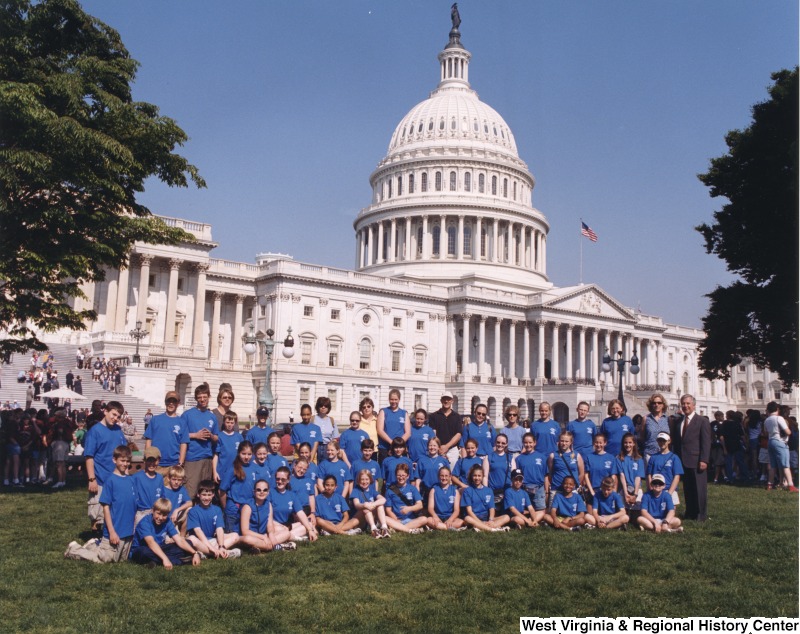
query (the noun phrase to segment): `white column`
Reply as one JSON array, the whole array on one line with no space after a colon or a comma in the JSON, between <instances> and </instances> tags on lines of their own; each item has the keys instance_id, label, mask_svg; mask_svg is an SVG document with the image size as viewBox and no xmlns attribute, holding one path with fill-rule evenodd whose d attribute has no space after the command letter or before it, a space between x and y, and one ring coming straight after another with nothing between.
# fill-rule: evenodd
<instances>
[{"instance_id":1,"label":"white column","mask_svg":"<svg viewBox=\"0 0 800 634\"><path fill-rule=\"evenodd\" d=\"M446 315L446 321L448 328L449 349L448 364L448 374L453 375L457 373L457 322L454 315Z\"/></svg>"},{"instance_id":2,"label":"white column","mask_svg":"<svg viewBox=\"0 0 800 634\"><path fill-rule=\"evenodd\" d=\"M500 262L499 241L499 219L495 218L493 222L493 231L492 235L493 247L492 261L496 262Z\"/></svg>"},{"instance_id":3,"label":"white column","mask_svg":"<svg viewBox=\"0 0 800 634\"><path fill-rule=\"evenodd\" d=\"M513 264L513 224L509 221L506 228L507 242L508 246L505 255L505 262Z\"/></svg>"},{"instance_id":4,"label":"white column","mask_svg":"<svg viewBox=\"0 0 800 634\"><path fill-rule=\"evenodd\" d=\"M566 337L565 341L566 345L565 358L566 356L565 371L565 378L569 380L573 379L573 363L572 352L573 324L566 324Z\"/></svg>"},{"instance_id":5,"label":"white column","mask_svg":"<svg viewBox=\"0 0 800 634\"><path fill-rule=\"evenodd\" d=\"M516 377L516 327L518 322L515 320L510 320L509 325L509 377L512 378Z\"/></svg>"},{"instance_id":6,"label":"white column","mask_svg":"<svg viewBox=\"0 0 800 634\"><path fill-rule=\"evenodd\" d=\"M540 381L544 380L545 376L545 330L547 322L543 320L537 320L538 336L537 363L537 374L536 379Z\"/></svg>"},{"instance_id":7,"label":"white column","mask_svg":"<svg viewBox=\"0 0 800 634\"><path fill-rule=\"evenodd\" d=\"M406 221L405 233L404 250L404 258L406 262L412 259L411 250L412 246L411 233L411 218L407 216Z\"/></svg>"},{"instance_id":8,"label":"white column","mask_svg":"<svg viewBox=\"0 0 800 634\"><path fill-rule=\"evenodd\" d=\"M137 315L136 319L144 325L146 320L147 310L147 301L149 294L149 284L150 266L153 259L152 255L140 255L140 270L139 285L137 307Z\"/></svg>"},{"instance_id":9,"label":"white column","mask_svg":"<svg viewBox=\"0 0 800 634\"><path fill-rule=\"evenodd\" d=\"M118 275L118 272L106 271L106 286L107 290L106 305L106 312L105 329L108 331L113 331L116 327L117 288L117 279L109 279L110 275Z\"/></svg>"},{"instance_id":10,"label":"white column","mask_svg":"<svg viewBox=\"0 0 800 634\"><path fill-rule=\"evenodd\" d=\"M213 296L214 299L210 341L209 345L210 349L209 359L215 360L219 358L219 333L221 310L221 305L224 293L220 292L215 292Z\"/></svg>"},{"instance_id":11,"label":"white column","mask_svg":"<svg viewBox=\"0 0 800 634\"><path fill-rule=\"evenodd\" d=\"M236 295L236 300L234 324L233 339L231 343L232 355L232 361L237 362L241 361L242 347L241 341L242 337L243 304L247 297L244 295Z\"/></svg>"},{"instance_id":12,"label":"white column","mask_svg":"<svg viewBox=\"0 0 800 634\"><path fill-rule=\"evenodd\" d=\"M456 247L456 256L458 260L463 260L464 232L464 215L460 214L458 217L458 221L456 237L457 242Z\"/></svg>"},{"instance_id":13,"label":"white column","mask_svg":"<svg viewBox=\"0 0 800 634\"><path fill-rule=\"evenodd\" d=\"M129 288L129 257L119 272L119 278L117 290L117 298L115 316L115 326L114 330L117 332L122 332L126 331L127 311Z\"/></svg>"},{"instance_id":14,"label":"white column","mask_svg":"<svg viewBox=\"0 0 800 634\"><path fill-rule=\"evenodd\" d=\"M478 215L474 226L475 230L472 243L473 260L479 261L481 260L482 228L482 218Z\"/></svg>"},{"instance_id":15,"label":"white column","mask_svg":"<svg viewBox=\"0 0 800 634\"><path fill-rule=\"evenodd\" d=\"M462 371L465 376L470 373L469 366L469 352L472 344L470 337L470 324L471 314L465 313L461 315L462 319Z\"/></svg>"},{"instance_id":16,"label":"white column","mask_svg":"<svg viewBox=\"0 0 800 634\"><path fill-rule=\"evenodd\" d=\"M577 378L585 378L586 351L585 340L586 328L581 326L578 332L579 342L579 348L578 363L575 374Z\"/></svg>"},{"instance_id":17,"label":"white column","mask_svg":"<svg viewBox=\"0 0 800 634\"><path fill-rule=\"evenodd\" d=\"M541 241L542 245L541 271L542 273L546 275L546 237L543 232Z\"/></svg>"},{"instance_id":18,"label":"white column","mask_svg":"<svg viewBox=\"0 0 800 634\"><path fill-rule=\"evenodd\" d=\"M364 233L364 229L361 229L358 233L358 246L357 259L356 270L358 270L364 266L365 244Z\"/></svg>"},{"instance_id":19,"label":"white column","mask_svg":"<svg viewBox=\"0 0 800 634\"><path fill-rule=\"evenodd\" d=\"M390 225L390 231L388 249L388 262L395 262L396 258L397 240L398 237L397 230L396 218L392 218Z\"/></svg>"},{"instance_id":20,"label":"white column","mask_svg":"<svg viewBox=\"0 0 800 634\"><path fill-rule=\"evenodd\" d=\"M523 321L523 367L522 378L527 381L530 380L530 332L529 328L530 326L528 321Z\"/></svg>"},{"instance_id":21,"label":"white column","mask_svg":"<svg viewBox=\"0 0 800 634\"><path fill-rule=\"evenodd\" d=\"M366 256L365 266L368 266L374 263L373 254L375 246L374 231L373 225L371 223L368 228L368 236L366 252Z\"/></svg>"},{"instance_id":22,"label":"white column","mask_svg":"<svg viewBox=\"0 0 800 634\"><path fill-rule=\"evenodd\" d=\"M501 318L495 318L494 327L494 358L493 371L492 373L494 377L499 377L502 375L501 364Z\"/></svg>"},{"instance_id":23,"label":"white column","mask_svg":"<svg viewBox=\"0 0 800 634\"><path fill-rule=\"evenodd\" d=\"M426 214L422 219L422 259L426 260L430 258L430 248L429 250L430 239L428 233L428 217Z\"/></svg>"},{"instance_id":24,"label":"white column","mask_svg":"<svg viewBox=\"0 0 800 634\"><path fill-rule=\"evenodd\" d=\"M528 227L524 227L523 232L523 240L525 247L525 253L524 264L526 268L533 269L532 257L531 253L532 253L531 245L533 237L532 228Z\"/></svg>"},{"instance_id":25,"label":"white column","mask_svg":"<svg viewBox=\"0 0 800 634\"><path fill-rule=\"evenodd\" d=\"M478 315L478 349L477 370L477 374L482 376L483 371L485 351L485 327L486 317L483 315Z\"/></svg>"},{"instance_id":26,"label":"white column","mask_svg":"<svg viewBox=\"0 0 800 634\"><path fill-rule=\"evenodd\" d=\"M552 339L552 347L551 372L551 378L558 379L560 378L559 358L560 354L559 345L559 329L561 324L557 322L553 322Z\"/></svg>"},{"instance_id":27,"label":"white column","mask_svg":"<svg viewBox=\"0 0 800 634\"><path fill-rule=\"evenodd\" d=\"M599 332L597 328L592 328L592 335L591 358L590 368L591 366L591 376L595 381L599 381L599 355L600 357L598 337L599 339Z\"/></svg>"},{"instance_id":28,"label":"white column","mask_svg":"<svg viewBox=\"0 0 800 634\"><path fill-rule=\"evenodd\" d=\"M175 329L177 298L177 293L179 270L183 260L176 259L169 259L169 265L170 269L167 302L167 313L165 321L165 328L164 341L170 343L175 342Z\"/></svg>"},{"instance_id":29,"label":"white column","mask_svg":"<svg viewBox=\"0 0 800 634\"><path fill-rule=\"evenodd\" d=\"M661 384L662 382L661 376L662 370L662 359L661 355L662 347L660 339L655 341L656 353L656 377L655 384Z\"/></svg>"},{"instance_id":30,"label":"white column","mask_svg":"<svg viewBox=\"0 0 800 634\"><path fill-rule=\"evenodd\" d=\"M198 352L204 354L205 343L203 334L205 307L205 296L206 274L208 269L208 265L204 263L197 263L194 267L198 275L196 293L194 299L194 317L193 336L192 340L193 344L193 349L196 357Z\"/></svg>"},{"instance_id":31,"label":"white column","mask_svg":"<svg viewBox=\"0 0 800 634\"><path fill-rule=\"evenodd\" d=\"M447 243L446 220L446 215L440 215L440 229L439 252L439 259L445 259L447 254Z\"/></svg>"},{"instance_id":32,"label":"white column","mask_svg":"<svg viewBox=\"0 0 800 634\"><path fill-rule=\"evenodd\" d=\"M384 236L384 232L383 221L378 223L378 235L377 244L376 263L380 264L384 262L383 251Z\"/></svg>"}]
</instances>

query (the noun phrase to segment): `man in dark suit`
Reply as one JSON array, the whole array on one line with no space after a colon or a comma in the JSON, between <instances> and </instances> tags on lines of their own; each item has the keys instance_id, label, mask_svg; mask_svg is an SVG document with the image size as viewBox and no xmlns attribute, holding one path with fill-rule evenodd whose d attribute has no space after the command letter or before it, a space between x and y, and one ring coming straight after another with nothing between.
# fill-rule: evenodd
<instances>
[{"instance_id":1,"label":"man in dark suit","mask_svg":"<svg viewBox=\"0 0 800 634\"><path fill-rule=\"evenodd\" d=\"M701 522L707 520L707 481L711 442L711 428L708 418L695 413L696 402L693 396L687 394L681 397L680 405L683 416L674 425L671 433L673 450L681 459L684 469L685 519L693 519Z\"/></svg>"}]
</instances>

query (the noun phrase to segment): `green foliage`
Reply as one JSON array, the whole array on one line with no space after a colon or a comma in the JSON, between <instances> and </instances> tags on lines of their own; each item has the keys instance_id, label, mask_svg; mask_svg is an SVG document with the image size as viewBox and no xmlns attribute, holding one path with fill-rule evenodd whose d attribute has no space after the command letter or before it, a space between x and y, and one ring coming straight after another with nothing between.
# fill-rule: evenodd
<instances>
[{"instance_id":1,"label":"green foliage","mask_svg":"<svg viewBox=\"0 0 800 634\"><path fill-rule=\"evenodd\" d=\"M87 539L85 482L57 493L29 490L0 492L0 578L9 580L0 596L3 631L162 632L519 632L519 616L611 616L677 617L698 616L753 617L798 616L798 495L783 491L768 492L758 487L710 486L709 494L710 520L703 524L688 522L683 534L659 535L631 530L627 532L586 531L573 533L545 529L489 534L440 532L375 541L368 537L324 537L314 544L300 544L297 551L250 556L230 561L204 561L200 566L150 570L131 564L100 565L63 559L68 541Z\"/></svg>"},{"instance_id":2,"label":"green foliage","mask_svg":"<svg viewBox=\"0 0 800 634\"><path fill-rule=\"evenodd\" d=\"M726 287L718 287L707 296L711 299L709 311L703 322L707 334L700 346L700 364L707 378L729 377L729 367L738 364L742 357L751 357L758 364L778 373L786 388L798 381L798 84L798 72L798 68L773 73L769 100L752 107L753 121L748 129L730 131L725 138L730 152L711 161L710 170L698 178L710 188L711 197L725 197L730 201L714 214L714 225L703 224L696 228L705 237L705 249L726 261L728 269L743 278Z\"/></svg>"},{"instance_id":3,"label":"green foliage","mask_svg":"<svg viewBox=\"0 0 800 634\"><path fill-rule=\"evenodd\" d=\"M20 351L42 347L33 330L84 329L84 320L97 318L91 310L74 311L72 299L83 296L79 286L85 281L102 280L106 269L123 267L134 241L173 244L194 239L189 233L167 226L136 200L136 194L143 191L145 179L153 176L171 186L206 185L194 166L172 151L189 138L172 119L160 115L156 105L133 101L130 88L138 65L129 55L116 31L85 13L75 0L7 0L0 7L0 176L0 328L13 338L0 341L0 350Z\"/></svg>"}]
</instances>

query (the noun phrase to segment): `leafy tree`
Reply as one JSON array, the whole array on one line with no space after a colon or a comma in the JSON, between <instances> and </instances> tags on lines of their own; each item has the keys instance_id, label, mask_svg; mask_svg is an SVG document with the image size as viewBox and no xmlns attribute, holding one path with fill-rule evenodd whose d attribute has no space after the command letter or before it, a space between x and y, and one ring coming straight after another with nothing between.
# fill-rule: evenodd
<instances>
[{"instance_id":1,"label":"leafy tree","mask_svg":"<svg viewBox=\"0 0 800 634\"><path fill-rule=\"evenodd\" d=\"M73 310L73 298L83 297L80 284L104 279L104 269L122 267L134 241L171 244L194 240L190 234L166 225L135 199L151 175L171 186L206 185L194 166L172 151L189 138L173 120L160 115L157 106L132 100L131 87L138 65L130 56L116 31L86 13L75 0L4 0L0 6L0 239L0 331L10 336L0 341L0 353L43 347L35 330L84 329L84 319L97 319L93 310Z\"/></svg>"},{"instance_id":2,"label":"leafy tree","mask_svg":"<svg viewBox=\"0 0 800 634\"><path fill-rule=\"evenodd\" d=\"M725 287L719 286L708 295L711 301L708 314L703 319L706 335L700 346L700 363L706 378L729 377L729 368L747 357L777 373L787 389L798 380L798 68L783 70L772 75L774 83L769 89L770 99L752 107L753 122L747 129L730 131L725 138L730 152L711 161L710 170L698 178L710 188L711 197L725 197L730 201L714 214L714 225L703 224L695 228L704 236L706 250L727 261L727 268L742 278Z\"/></svg>"}]
</instances>

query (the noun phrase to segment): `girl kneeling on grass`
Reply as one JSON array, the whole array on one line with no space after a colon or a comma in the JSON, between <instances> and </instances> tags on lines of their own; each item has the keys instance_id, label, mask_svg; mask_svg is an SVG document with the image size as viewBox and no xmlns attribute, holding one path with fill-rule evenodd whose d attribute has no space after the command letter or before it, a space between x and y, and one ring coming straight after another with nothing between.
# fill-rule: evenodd
<instances>
[{"instance_id":1,"label":"girl kneeling on grass","mask_svg":"<svg viewBox=\"0 0 800 634\"><path fill-rule=\"evenodd\" d=\"M428 518L419 515L423 508L422 498L417 488L409 484L409 465L404 463L398 463L395 469L395 483L386 486L386 505L387 523L390 528L401 532L415 534L423 531L428 522Z\"/></svg>"},{"instance_id":2,"label":"girl kneeling on grass","mask_svg":"<svg viewBox=\"0 0 800 634\"><path fill-rule=\"evenodd\" d=\"M496 532L510 529L506 525L510 520L509 516L503 515L497 518L495 516L495 510L494 491L484 484L484 471L482 466L474 465L469 472L468 479L471 485L462 491L461 503L463 521L478 531Z\"/></svg>"},{"instance_id":3,"label":"girl kneeling on grass","mask_svg":"<svg viewBox=\"0 0 800 634\"><path fill-rule=\"evenodd\" d=\"M241 508L241 542L251 547L251 554L259 554L263 551L278 550L296 550L296 544L289 540L290 532L284 525L274 523L271 506L267 500L270 486L266 480L260 479L256 482L253 492L254 499L245 504Z\"/></svg>"},{"instance_id":4,"label":"girl kneeling on grass","mask_svg":"<svg viewBox=\"0 0 800 634\"><path fill-rule=\"evenodd\" d=\"M354 518L358 520L360 525L368 525L371 535L376 539L390 537L384 508L386 501L384 497L378 493L372 473L369 469L363 469L356 474L354 487L350 497L356 512ZM376 517L381 526L377 525Z\"/></svg>"},{"instance_id":5,"label":"girl kneeling on grass","mask_svg":"<svg viewBox=\"0 0 800 634\"><path fill-rule=\"evenodd\" d=\"M568 475L563 478L560 491L556 493L549 515L545 515L544 520L554 528L565 530L578 531L584 526L585 522L586 505L582 497L575 492L576 482L574 476Z\"/></svg>"},{"instance_id":6,"label":"girl kneeling on grass","mask_svg":"<svg viewBox=\"0 0 800 634\"><path fill-rule=\"evenodd\" d=\"M340 534L356 535L362 533L358 527L359 519L349 517L349 505L343 496L336 492L337 486L337 478L333 475L326 475L323 480L323 492L315 496L315 504L317 517L316 526L321 535Z\"/></svg>"},{"instance_id":7,"label":"girl kneeling on grass","mask_svg":"<svg viewBox=\"0 0 800 634\"><path fill-rule=\"evenodd\" d=\"M226 534L223 529L224 519L222 509L213 503L215 492L214 482L210 480L205 480L200 482L194 501L194 506L189 510L187 520L187 539L204 557L223 558L238 558L242 552L237 548L232 548L239 540L239 533L232 532Z\"/></svg>"},{"instance_id":8,"label":"girl kneeling on grass","mask_svg":"<svg viewBox=\"0 0 800 634\"><path fill-rule=\"evenodd\" d=\"M465 529L463 520L459 517L460 507L460 493L458 487L452 483L451 471L448 466L442 466L438 473L438 483L432 487L428 495L428 525L431 529L456 531Z\"/></svg>"}]
</instances>

